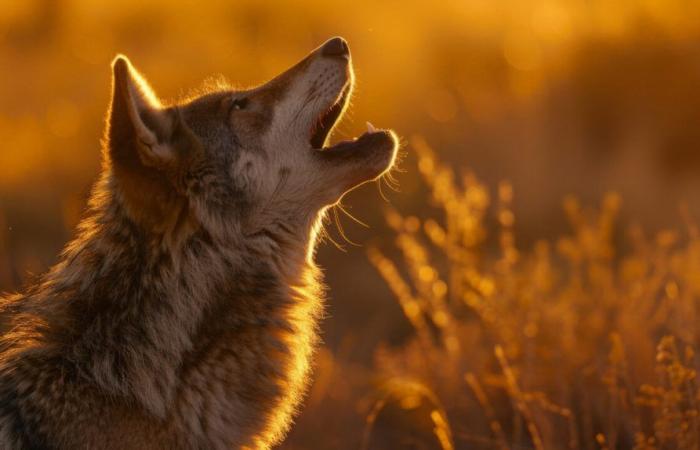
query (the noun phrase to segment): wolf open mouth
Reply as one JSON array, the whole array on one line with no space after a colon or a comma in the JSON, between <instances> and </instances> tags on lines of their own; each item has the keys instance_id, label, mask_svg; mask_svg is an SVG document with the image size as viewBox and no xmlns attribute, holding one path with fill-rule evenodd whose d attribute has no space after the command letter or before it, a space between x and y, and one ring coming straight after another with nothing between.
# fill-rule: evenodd
<instances>
[{"instance_id":1,"label":"wolf open mouth","mask_svg":"<svg viewBox=\"0 0 700 450\"><path fill-rule=\"evenodd\" d=\"M314 127L311 131L310 143L312 148L319 150L328 151L341 148L346 148L356 143L365 142L368 137L375 134L386 134L385 130L376 130L368 121L367 125L368 131L356 138L349 140L343 140L331 146L326 145L328 137L334 128L343 112L349 100L351 89L351 85L346 85L341 92L339 99L320 115L314 124Z\"/></svg>"},{"instance_id":2,"label":"wolf open mouth","mask_svg":"<svg viewBox=\"0 0 700 450\"><path fill-rule=\"evenodd\" d=\"M317 120L312 131L310 141L312 148L317 149L322 149L330 133L333 129L348 101L350 90L350 86L344 87L338 100L325 111L321 115Z\"/></svg>"}]
</instances>

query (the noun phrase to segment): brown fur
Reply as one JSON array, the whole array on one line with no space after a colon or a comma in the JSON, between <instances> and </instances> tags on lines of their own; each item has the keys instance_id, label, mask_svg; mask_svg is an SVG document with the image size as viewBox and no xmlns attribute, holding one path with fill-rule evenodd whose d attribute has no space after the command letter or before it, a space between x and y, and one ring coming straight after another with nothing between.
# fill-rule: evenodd
<instances>
[{"instance_id":1,"label":"brown fur","mask_svg":"<svg viewBox=\"0 0 700 450\"><path fill-rule=\"evenodd\" d=\"M215 91L172 107L162 105L123 56L115 60L113 90L105 140L103 173L92 194L85 220L55 266L24 293L0 298L0 449L183 449L268 448L283 437L305 390L322 302L322 292L312 257L319 217L325 207L355 185L378 176L392 164L396 141L389 132L377 132L372 139L359 139L352 158L346 143L335 156L308 148L308 136L313 122L353 80L342 73L350 63L324 58L318 50L289 71L260 88L245 92ZM310 98L295 99L299 92L309 92Z\"/></svg>"}]
</instances>

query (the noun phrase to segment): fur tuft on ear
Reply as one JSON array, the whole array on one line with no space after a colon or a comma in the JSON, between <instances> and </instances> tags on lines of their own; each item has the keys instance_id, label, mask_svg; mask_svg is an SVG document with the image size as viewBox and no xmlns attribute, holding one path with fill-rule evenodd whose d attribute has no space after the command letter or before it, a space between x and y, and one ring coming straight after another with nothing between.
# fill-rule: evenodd
<instances>
[{"instance_id":1,"label":"fur tuft on ear","mask_svg":"<svg viewBox=\"0 0 700 450\"><path fill-rule=\"evenodd\" d=\"M156 95L141 74L137 72L125 56L119 54L113 61L112 100L109 113L108 126L109 156L115 164L133 168L136 164L159 169L170 164L175 157L175 151L169 141L174 126L175 114L162 106Z\"/></svg>"}]
</instances>

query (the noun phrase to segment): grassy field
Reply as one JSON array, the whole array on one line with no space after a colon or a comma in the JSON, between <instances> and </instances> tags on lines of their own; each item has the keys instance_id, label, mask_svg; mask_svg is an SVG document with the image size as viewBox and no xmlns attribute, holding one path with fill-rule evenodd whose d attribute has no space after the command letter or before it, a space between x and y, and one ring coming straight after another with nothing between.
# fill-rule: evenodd
<instances>
[{"instance_id":1,"label":"grassy field","mask_svg":"<svg viewBox=\"0 0 700 450\"><path fill-rule=\"evenodd\" d=\"M457 172L443 164L424 140L416 136L409 145L419 155L417 167L428 189L435 214L417 217L386 208L386 222L394 232L393 246L399 255L389 258L381 247L369 247L367 256L393 293L413 331L412 337L400 346L379 346L374 356L374 371L348 366L322 351L308 416L333 415L340 425L362 430L361 449L409 448L658 449L696 449L700 444L697 332L700 292L700 235L696 223L682 211L685 222L677 229L648 234L639 226L625 227L616 221L622 198L609 192L596 208L583 207L573 196L563 200L563 211L570 224L570 231L559 237L540 240L526 250L515 243L514 190L505 181L491 190L471 172ZM342 437L332 434L315 437L321 448L349 448ZM359 390L365 392L355 411L338 413L355 398L337 397L337 393ZM302 440L310 428L293 431L293 438ZM353 423L352 415L364 417L364 424Z\"/></svg>"},{"instance_id":2,"label":"grassy field","mask_svg":"<svg viewBox=\"0 0 700 450\"><path fill-rule=\"evenodd\" d=\"M441 165L423 141L413 143L419 154L419 170L432 191L432 200L443 212L439 218L404 217L394 211L387 212L387 220L396 233L396 244L403 254L401 265L370 249L369 257L393 291L416 332L415 340L399 351L378 353L377 364L388 379L413 378L436 396L443 408L430 411L443 448L464 443L472 437L491 441L493 447L578 448L695 449L699 444L697 361L695 354L700 286L700 243L697 225L689 219L681 229L663 231L649 237L639 228L628 229L626 245L615 246L614 237L620 198L614 194L605 195L598 209L585 209L572 197L563 202L572 232L558 238L539 241L530 249L519 250L514 241L511 185L500 183L491 201L487 188L470 173L459 175ZM491 232L500 245L498 254L485 253L484 242L490 237L483 216L495 213L500 226ZM408 394L397 397L404 410L417 405Z\"/></svg>"}]
</instances>

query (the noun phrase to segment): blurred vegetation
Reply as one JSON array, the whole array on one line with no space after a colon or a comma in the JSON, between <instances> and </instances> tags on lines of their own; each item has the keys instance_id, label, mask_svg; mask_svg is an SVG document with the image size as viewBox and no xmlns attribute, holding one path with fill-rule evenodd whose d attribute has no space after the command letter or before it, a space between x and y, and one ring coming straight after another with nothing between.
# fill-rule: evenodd
<instances>
[{"instance_id":1,"label":"blurred vegetation","mask_svg":"<svg viewBox=\"0 0 700 450\"><path fill-rule=\"evenodd\" d=\"M572 231L557 239L537 241L530 251L517 250L513 233L512 186L500 183L495 200L490 200L487 188L468 172L460 177L437 161L433 151L420 139L413 145L420 155L419 170L432 190L431 201L442 209L442 218L403 216L389 209L386 220L396 233L395 243L402 255L403 264L398 264L373 247L368 256L392 290L415 331L415 338L400 348L380 348L375 355L377 371L389 381L410 379L431 394L416 398L415 389L400 391L391 398L409 412L429 401L428 412L441 418L435 422L435 438L443 449L479 444L482 448L569 448L697 449L700 445L699 389L696 371L699 361L694 351L700 342L696 324L700 310L700 230L689 218L682 230L663 230L649 237L638 226L628 229L629 248L617 249L612 239L620 198L614 194L606 195L599 210L585 209L573 197L566 200L565 209ZM485 252L488 234L483 222L486 212L494 212L499 224L495 233L498 252Z\"/></svg>"},{"instance_id":2,"label":"blurred vegetation","mask_svg":"<svg viewBox=\"0 0 700 450\"><path fill-rule=\"evenodd\" d=\"M118 53L126 53L164 99L175 101L219 73L241 87L256 84L276 75L332 35L343 35L350 43L358 81L355 100L338 133L342 137L360 133L368 119L378 126L395 128L405 141L399 194L383 189L392 206L383 203L374 185L364 186L346 198L347 209L372 226L367 230L347 221L346 234L365 248L347 244L345 254L326 244L318 254L332 292L313 387L303 412L283 448L666 448L697 447L696 312L699 267L697 232L692 217L700 217L700 2L688 0L452 0L443 2L395 1L152 1L24 0L0 4L0 64L4 69L0 98L0 291L16 289L49 266L74 229L100 165L100 142L109 94L110 60ZM602 200L598 213L581 206ZM450 170L469 166L475 172Z\"/></svg>"}]
</instances>

